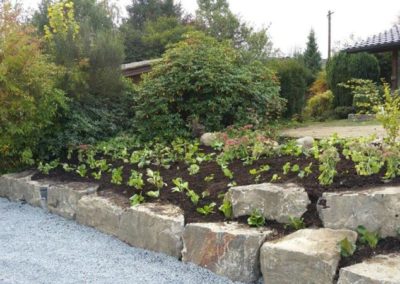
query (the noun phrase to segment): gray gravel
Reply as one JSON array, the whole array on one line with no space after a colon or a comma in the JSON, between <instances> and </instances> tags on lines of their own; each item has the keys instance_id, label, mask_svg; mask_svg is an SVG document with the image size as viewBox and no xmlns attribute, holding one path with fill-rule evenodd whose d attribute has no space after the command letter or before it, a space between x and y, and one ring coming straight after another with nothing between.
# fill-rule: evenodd
<instances>
[{"instance_id":1,"label":"gray gravel","mask_svg":"<svg viewBox=\"0 0 400 284\"><path fill-rule=\"evenodd\" d=\"M0 198L0 284L23 283L101 283L195 283L233 283L228 280L196 266L184 264L173 258L163 255L131 247L112 237L101 233L91 228L81 226L76 223L45 212L41 209L17 203L12 203L5 199Z\"/></svg>"}]
</instances>

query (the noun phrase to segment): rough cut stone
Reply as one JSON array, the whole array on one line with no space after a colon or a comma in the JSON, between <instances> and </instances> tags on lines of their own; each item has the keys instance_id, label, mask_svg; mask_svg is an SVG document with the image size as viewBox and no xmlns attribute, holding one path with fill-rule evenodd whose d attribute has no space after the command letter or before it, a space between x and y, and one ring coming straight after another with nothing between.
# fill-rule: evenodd
<instances>
[{"instance_id":1,"label":"rough cut stone","mask_svg":"<svg viewBox=\"0 0 400 284\"><path fill-rule=\"evenodd\" d=\"M265 284L290 284L294 283L299 284L319 284L332 283L340 258L338 242L347 237L349 241L355 243L357 236L355 232L348 230L335 230L323 228L321 229L306 229L300 230L281 239L276 240L264 243L261 249L261 268Z\"/></svg>"},{"instance_id":2,"label":"rough cut stone","mask_svg":"<svg viewBox=\"0 0 400 284\"><path fill-rule=\"evenodd\" d=\"M112 202L105 198L93 195L89 195L87 196L83 196L79 201L77 206L76 219L78 223L89 226L93 227L105 233L112 235L117 235L119 230L120 222L120 218L124 210L120 207L112 203Z\"/></svg>"},{"instance_id":3,"label":"rough cut stone","mask_svg":"<svg viewBox=\"0 0 400 284\"><path fill-rule=\"evenodd\" d=\"M28 203L33 206L40 207L42 206L41 198L40 193L40 188L43 187L47 188L50 186L50 182L45 180L36 181L32 181L31 178L35 172L31 171L27 171L19 173L7 174L0 177L0 197L5 197L13 201L24 201Z\"/></svg>"},{"instance_id":4,"label":"rough cut stone","mask_svg":"<svg viewBox=\"0 0 400 284\"><path fill-rule=\"evenodd\" d=\"M51 213L57 214L65 218L71 219L75 219L76 212L77 210L78 202L83 196L91 194L96 193L98 185L89 183L75 182L71 182L69 183L64 183L50 186L48 192L48 208Z\"/></svg>"},{"instance_id":5,"label":"rough cut stone","mask_svg":"<svg viewBox=\"0 0 400 284\"><path fill-rule=\"evenodd\" d=\"M182 211L179 207L172 205L168 205L148 203L145 203L125 210L120 219L120 229L117 235L120 239L133 246L167 254L176 257L180 259L182 247L182 236L184 228L184 216Z\"/></svg>"},{"instance_id":6,"label":"rough cut stone","mask_svg":"<svg viewBox=\"0 0 400 284\"><path fill-rule=\"evenodd\" d=\"M400 187L380 187L376 188L354 192L330 192L324 193L318 204L317 208L321 219L325 227L334 228L340 228L355 229L361 224L371 231L378 231L382 237L397 235L397 231L400 227Z\"/></svg>"},{"instance_id":7,"label":"rough cut stone","mask_svg":"<svg viewBox=\"0 0 400 284\"><path fill-rule=\"evenodd\" d=\"M305 149L309 149L313 147L314 142L314 138L310 136L305 136L307 137L303 137L296 140L297 145L298 145L304 148Z\"/></svg>"},{"instance_id":8,"label":"rough cut stone","mask_svg":"<svg viewBox=\"0 0 400 284\"><path fill-rule=\"evenodd\" d=\"M389 255L379 255L363 262L358 264L343 268L340 270L340 274L338 284L351 284L355 283L360 284L400 284L400 254L391 254Z\"/></svg>"},{"instance_id":9,"label":"rough cut stone","mask_svg":"<svg viewBox=\"0 0 400 284\"><path fill-rule=\"evenodd\" d=\"M212 146L214 142L216 142L218 139L218 133L205 133L201 135L200 139L200 143L203 145L208 146Z\"/></svg>"},{"instance_id":10,"label":"rough cut stone","mask_svg":"<svg viewBox=\"0 0 400 284\"><path fill-rule=\"evenodd\" d=\"M235 217L244 216L252 214L254 210L259 210L268 220L275 220L283 223L288 222L289 216L300 217L307 211L307 207L310 202L307 194L303 188L294 184L278 184L264 183L252 185L232 187L229 191L227 198L231 201L232 205L233 214Z\"/></svg>"},{"instance_id":11,"label":"rough cut stone","mask_svg":"<svg viewBox=\"0 0 400 284\"><path fill-rule=\"evenodd\" d=\"M274 232L270 230L250 228L244 225L236 223L193 223L187 225L183 236L184 248L182 252L182 260L185 262L191 262L197 265L207 268L215 273L229 278L234 281L251 282L258 280L260 276L259 257L259 253L260 247L266 238Z\"/></svg>"}]
</instances>

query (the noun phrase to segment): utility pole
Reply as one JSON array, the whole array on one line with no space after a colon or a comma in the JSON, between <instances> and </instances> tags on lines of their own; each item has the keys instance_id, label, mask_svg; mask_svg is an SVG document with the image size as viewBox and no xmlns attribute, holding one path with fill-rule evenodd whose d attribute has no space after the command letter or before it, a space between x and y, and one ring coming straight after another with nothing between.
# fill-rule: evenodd
<instances>
[{"instance_id":1,"label":"utility pole","mask_svg":"<svg viewBox=\"0 0 400 284\"><path fill-rule=\"evenodd\" d=\"M334 12L329 10L328 13L327 18L328 16L328 60L330 59L331 55L331 16Z\"/></svg>"}]
</instances>

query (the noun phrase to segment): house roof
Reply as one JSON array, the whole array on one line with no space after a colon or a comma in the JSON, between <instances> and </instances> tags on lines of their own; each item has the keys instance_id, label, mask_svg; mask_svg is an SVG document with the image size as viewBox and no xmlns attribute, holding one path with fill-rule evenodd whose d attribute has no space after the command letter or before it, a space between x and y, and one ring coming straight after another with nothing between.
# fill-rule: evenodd
<instances>
[{"instance_id":1,"label":"house roof","mask_svg":"<svg viewBox=\"0 0 400 284\"><path fill-rule=\"evenodd\" d=\"M150 66L154 63L159 61L162 59L153 59L151 60L146 60L137 62L133 62L125 64L122 64L121 67L122 71L125 71L131 69L135 69Z\"/></svg>"},{"instance_id":2,"label":"house roof","mask_svg":"<svg viewBox=\"0 0 400 284\"><path fill-rule=\"evenodd\" d=\"M400 25L395 25L390 29L375 35L371 36L364 40L360 41L349 47L343 51L350 52L354 52L369 51L373 52L388 51L396 47L400 48Z\"/></svg>"}]
</instances>

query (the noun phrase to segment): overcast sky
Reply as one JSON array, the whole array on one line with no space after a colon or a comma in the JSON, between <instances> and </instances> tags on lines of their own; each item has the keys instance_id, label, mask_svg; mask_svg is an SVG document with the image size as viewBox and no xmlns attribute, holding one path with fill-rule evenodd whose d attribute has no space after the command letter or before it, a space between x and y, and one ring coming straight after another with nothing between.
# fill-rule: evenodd
<instances>
[{"instance_id":1,"label":"overcast sky","mask_svg":"<svg viewBox=\"0 0 400 284\"><path fill-rule=\"evenodd\" d=\"M307 36L311 28L314 28L320 49L324 57L326 57L327 51L327 39L328 35L327 20L327 14L328 10L334 11L332 18L332 39L334 43L338 41L345 42L353 35L357 38L363 38L390 28L395 22L400 12L400 0L305 0L301 1L297 0L277 0L273 1L265 0L228 0L232 11L236 14L240 15L243 20L256 27L267 26L275 48L279 48L284 54L289 55L295 50L304 49ZM196 0L180 0L184 10L193 14L197 7ZM37 4L40 0L20 0L26 8L36 8ZM114 0L122 9L132 1L130 0Z\"/></svg>"}]
</instances>

